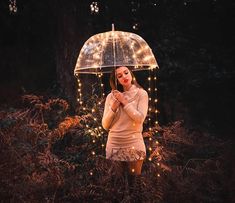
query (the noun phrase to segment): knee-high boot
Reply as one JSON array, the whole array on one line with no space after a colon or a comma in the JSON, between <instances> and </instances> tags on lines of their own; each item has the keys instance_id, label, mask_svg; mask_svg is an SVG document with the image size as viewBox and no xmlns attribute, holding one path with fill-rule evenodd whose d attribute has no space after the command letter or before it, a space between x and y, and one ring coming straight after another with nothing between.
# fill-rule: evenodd
<instances>
[{"instance_id":1,"label":"knee-high boot","mask_svg":"<svg viewBox=\"0 0 235 203\"><path fill-rule=\"evenodd\" d=\"M142 196L143 198L143 186L142 182L141 175L129 175L128 178L129 192L131 200L131 202L138 203L144 202Z\"/></svg>"}]
</instances>

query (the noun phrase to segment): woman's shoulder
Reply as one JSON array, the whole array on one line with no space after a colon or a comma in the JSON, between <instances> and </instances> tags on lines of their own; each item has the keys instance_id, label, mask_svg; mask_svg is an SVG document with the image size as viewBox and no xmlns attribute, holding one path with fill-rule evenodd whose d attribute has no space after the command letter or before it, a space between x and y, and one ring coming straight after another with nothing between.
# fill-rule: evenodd
<instances>
[{"instance_id":1,"label":"woman's shoulder","mask_svg":"<svg viewBox=\"0 0 235 203\"><path fill-rule=\"evenodd\" d=\"M108 100L112 98L113 96L112 92L108 93L108 95L106 96L106 100Z\"/></svg>"},{"instance_id":2,"label":"woman's shoulder","mask_svg":"<svg viewBox=\"0 0 235 203\"><path fill-rule=\"evenodd\" d=\"M144 96L148 96L148 94L146 90L142 88L139 88L139 94Z\"/></svg>"}]
</instances>

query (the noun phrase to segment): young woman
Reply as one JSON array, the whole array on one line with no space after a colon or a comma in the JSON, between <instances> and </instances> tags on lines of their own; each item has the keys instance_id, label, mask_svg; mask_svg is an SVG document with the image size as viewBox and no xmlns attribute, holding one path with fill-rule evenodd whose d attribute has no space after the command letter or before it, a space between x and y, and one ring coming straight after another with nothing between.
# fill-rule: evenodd
<instances>
[{"instance_id":1,"label":"young woman","mask_svg":"<svg viewBox=\"0 0 235 203\"><path fill-rule=\"evenodd\" d=\"M123 165L123 167L127 167L129 174L134 175L140 175L141 173L142 165L146 155L146 149L142 135L143 123L146 117L148 108L148 95L146 91L138 85L134 76L132 72L126 66L122 66L117 68L111 73L110 80L110 85L112 89L111 93L107 96L102 120L102 124L104 128L108 131L108 138L106 146L106 158L111 160L120 161Z\"/></svg>"}]
</instances>

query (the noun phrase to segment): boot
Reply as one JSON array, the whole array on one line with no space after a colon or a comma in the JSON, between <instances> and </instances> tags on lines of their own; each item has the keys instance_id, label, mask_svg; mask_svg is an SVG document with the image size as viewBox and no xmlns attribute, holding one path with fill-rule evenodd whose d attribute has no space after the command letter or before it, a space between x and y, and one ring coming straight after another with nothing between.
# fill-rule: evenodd
<instances>
[{"instance_id":1,"label":"boot","mask_svg":"<svg viewBox=\"0 0 235 203\"><path fill-rule=\"evenodd\" d=\"M142 182L141 175L129 175L128 177L129 193L131 200L131 202L135 203L139 203L144 202L143 197L142 199L143 187Z\"/></svg>"}]
</instances>

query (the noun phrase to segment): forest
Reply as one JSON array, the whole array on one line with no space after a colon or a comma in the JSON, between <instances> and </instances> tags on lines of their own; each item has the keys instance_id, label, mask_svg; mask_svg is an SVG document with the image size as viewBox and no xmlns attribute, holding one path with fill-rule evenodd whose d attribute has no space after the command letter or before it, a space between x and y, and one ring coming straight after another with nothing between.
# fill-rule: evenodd
<instances>
[{"instance_id":1,"label":"forest","mask_svg":"<svg viewBox=\"0 0 235 203\"><path fill-rule=\"evenodd\" d=\"M0 197L2 202L160 202L167 203L186 202L221 203L234 202L235 179L234 150L234 135L235 131L232 118L234 114L234 38L235 34L232 28L235 21L234 9L235 5L234 1L208 0L154 0L142 1L138 0L124 1L51 0L37 1L4 0L0 2L0 71L0 147L1 153L0 172L1 176ZM129 195L126 177L117 173L119 165L105 158L105 146L108 134L101 126L105 97L99 97L97 90L99 85L92 75L81 75L82 89L86 103L81 106L77 100L79 84L74 74L74 70L80 50L88 38L98 33L110 31L113 22L116 30L131 32L143 37L151 48L156 58L159 68L156 73L157 79L156 84L157 92L154 96L157 100L158 115L154 117L156 124L150 130L148 120L145 121L143 135L148 155L144 162L141 180L141 188L135 187L134 193ZM137 79L143 87L147 87L147 76L143 70L137 74ZM105 96L109 93L108 74L103 79Z\"/></svg>"}]
</instances>

